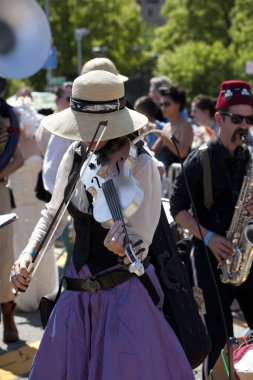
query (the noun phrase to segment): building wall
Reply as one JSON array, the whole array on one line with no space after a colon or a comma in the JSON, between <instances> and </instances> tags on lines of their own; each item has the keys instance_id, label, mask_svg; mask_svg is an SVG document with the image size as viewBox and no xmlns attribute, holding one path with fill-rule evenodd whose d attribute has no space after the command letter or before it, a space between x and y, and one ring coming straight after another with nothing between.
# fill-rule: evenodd
<instances>
[{"instance_id":1,"label":"building wall","mask_svg":"<svg viewBox=\"0 0 253 380\"><path fill-rule=\"evenodd\" d=\"M160 17L160 12L161 8L165 1L166 0L136 0L137 2L140 6L143 19L148 22L156 25L160 25L163 24L163 20L161 16Z\"/></svg>"}]
</instances>

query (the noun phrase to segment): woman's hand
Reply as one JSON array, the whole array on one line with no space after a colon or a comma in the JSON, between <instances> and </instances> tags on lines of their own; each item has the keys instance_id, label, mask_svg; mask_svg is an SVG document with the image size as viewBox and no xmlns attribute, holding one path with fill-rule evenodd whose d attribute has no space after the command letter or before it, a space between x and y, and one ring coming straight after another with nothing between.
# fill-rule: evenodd
<instances>
[{"instance_id":1,"label":"woman's hand","mask_svg":"<svg viewBox=\"0 0 253 380\"><path fill-rule=\"evenodd\" d=\"M124 244L125 234L122 221L117 221L111 228L108 233L104 241L104 244L106 248L112 252L120 257L124 258L123 260L124 264L128 264L131 262L125 254ZM140 255L146 250L140 245L144 242L142 240L134 241L131 240L131 244L135 252L139 255ZM141 259L141 256L138 257Z\"/></svg>"},{"instance_id":2,"label":"woman's hand","mask_svg":"<svg viewBox=\"0 0 253 380\"><path fill-rule=\"evenodd\" d=\"M110 229L104 241L104 244L106 248L114 253L119 256L123 256L124 254L124 248L123 246L124 242L125 234L122 221L116 221L115 223Z\"/></svg>"},{"instance_id":3,"label":"woman's hand","mask_svg":"<svg viewBox=\"0 0 253 380\"><path fill-rule=\"evenodd\" d=\"M22 253L19 257L14 263L12 267L10 277L10 281L15 291L17 292L22 291L20 292L24 292L27 290L30 280L31 279L30 274L27 269L28 269L29 264L32 262L32 258L31 254L27 253Z\"/></svg>"}]
</instances>

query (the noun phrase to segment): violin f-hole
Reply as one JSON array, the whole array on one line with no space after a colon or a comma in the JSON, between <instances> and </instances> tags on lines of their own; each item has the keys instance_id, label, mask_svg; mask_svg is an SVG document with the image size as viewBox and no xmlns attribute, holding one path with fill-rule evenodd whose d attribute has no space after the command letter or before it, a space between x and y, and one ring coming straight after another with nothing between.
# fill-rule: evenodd
<instances>
[{"instance_id":1,"label":"violin f-hole","mask_svg":"<svg viewBox=\"0 0 253 380\"><path fill-rule=\"evenodd\" d=\"M121 156L118 161L117 159L116 164L116 168L119 175L120 173L119 160L122 161L124 160Z\"/></svg>"},{"instance_id":2,"label":"violin f-hole","mask_svg":"<svg viewBox=\"0 0 253 380\"><path fill-rule=\"evenodd\" d=\"M100 189L101 188L103 187L101 186L99 181L97 177L95 175L91 180L92 184L93 183L95 179L97 183L97 185Z\"/></svg>"}]
</instances>

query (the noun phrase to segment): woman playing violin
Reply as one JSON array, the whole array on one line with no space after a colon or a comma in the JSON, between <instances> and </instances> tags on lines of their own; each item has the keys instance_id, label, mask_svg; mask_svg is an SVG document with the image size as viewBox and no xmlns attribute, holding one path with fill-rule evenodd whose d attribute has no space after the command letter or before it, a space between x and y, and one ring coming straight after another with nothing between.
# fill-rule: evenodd
<instances>
[{"instance_id":1,"label":"woman playing violin","mask_svg":"<svg viewBox=\"0 0 253 380\"><path fill-rule=\"evenodd\" d=\"M91 141L99 123L108 124L96 149L92 144L93 152L90 163L82 170L68 206L69 213L73 216L76 238L71 262L67 275L67 288L61 295L48 321L40 347L34 359L29 379L44 380L72 379L85 380L144 380L193 379L192 371L181 347L173 331L159 309L154 303L140 279L146 276L151 280L160 298L160 307L163 301L163 294L157 277L151 264L147 260L148 248L151 243L160 215L161 194L159 174L151 157L139 146L131 146L132 135L145 126L147 120L145 116L126 108L125 103L123 82L115 75L104 71L92 71L79 77L74 81L70 108L45 118L43 124L47 130L58 135L75 141L66 152L58 171L55 189L51 201L47 205L26 247L14 264L11 277L12 285L17 290L25 291L29 285L30 275L27 269L35 252L64 196L68 184L85 147L80 141L88 145ZM127 200L120 200L121 184L129 180L134 179L135 190L139 195L133 203L135 207L122 206L122 217L114 215L114 205L117 213L118 205ZM97 202L102 193L111 213L109 218L104 216L104 204L98 206ZM135 147L134 163L129 171L127 167L128 158L126 153ZM64 217L58 226L56 234L60 234L65 225ZM118 202L112 201L114 189L119 197ZM128 173L129 178L118 178Z\"/></svg>"}]
</instances>

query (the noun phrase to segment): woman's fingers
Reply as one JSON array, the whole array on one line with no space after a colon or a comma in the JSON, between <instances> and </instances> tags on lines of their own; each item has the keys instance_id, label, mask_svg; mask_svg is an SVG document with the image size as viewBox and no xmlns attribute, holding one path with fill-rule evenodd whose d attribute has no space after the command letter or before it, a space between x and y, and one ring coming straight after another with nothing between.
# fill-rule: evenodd
<instances>
[{"instance_id":1,"label":"woman's fingers","mask_svg":"<svg viewBox=\"0 0 253 380\"><path fill-rule=\"evenodd\" d=\"M125 234L123 224L121 221L117 221L111 228L108 233L104 241L104 243L105 247L111 251L116 254L121 255L124 253L124 247L123 249Z\"/></svg>"},{"instance_id":2,"label":"woman's fingers","mask_svg":"<svg viewBox=\"0 0 253 380\"><path fill-rule=\"evenodd\" d=\"M16 292L21 291L26 291L30 281L31 277L30 278L30 273L28 272L28 268L31 262L32 257L31 259L30 253L27 257L27 254L23 254L25 255L21 255L19 259L13 264L10 275L10 283L11 281L13 287Z\"/></svg>"},{"instance_id":3,"label":"woman's fingers","mask_svg":"<svg viewBox=\"0 0 253 380\"><path fill-rule=\"evenodd\" d=\"M127 256L125 252L124 244L125 234L125 230L122 221L117 221L111 228L108 233L104 241L104 244L107 249L114 253L122 258L125 264L129 264L130 261ZM140 258L141 260L142 254L145 250L141 245L143 242L142 240L139 240L135 241L131 241L132 247L136 253Z\"/></svg>"}]
</instances>

